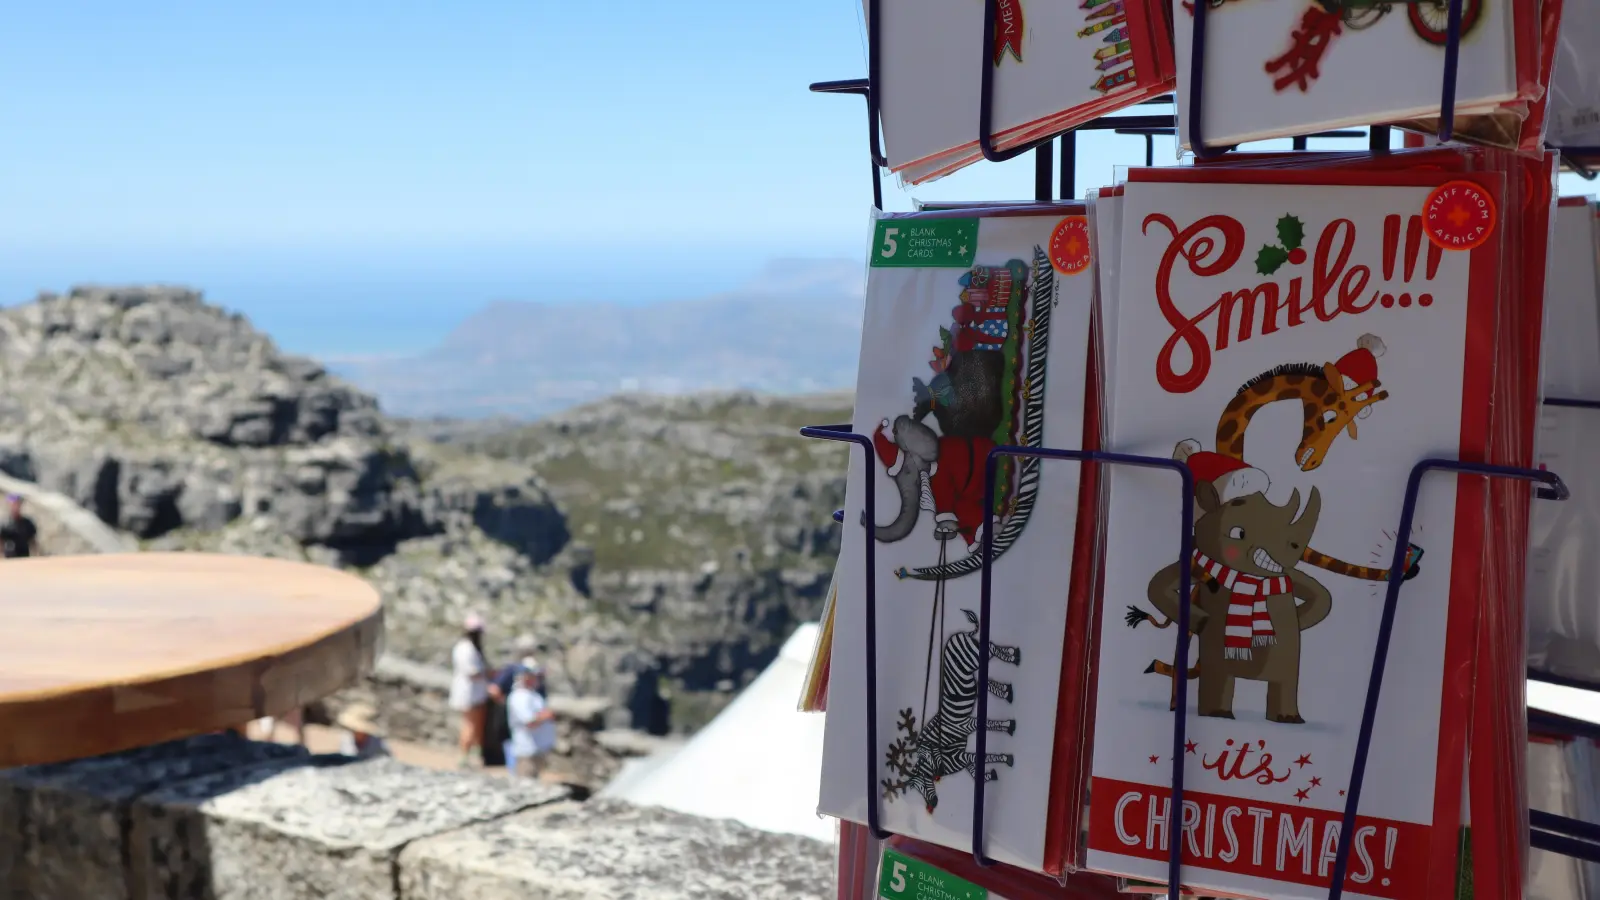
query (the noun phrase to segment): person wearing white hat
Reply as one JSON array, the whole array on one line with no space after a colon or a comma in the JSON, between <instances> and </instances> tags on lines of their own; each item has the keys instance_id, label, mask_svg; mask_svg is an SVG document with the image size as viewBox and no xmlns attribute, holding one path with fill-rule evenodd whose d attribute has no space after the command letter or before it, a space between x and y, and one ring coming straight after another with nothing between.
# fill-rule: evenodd
<instances>
[{"instance_id":1,"label":"person wearing white hat","mask_svg":"<svg viewBox=\"0 0 1600 900\"><path fill-rule=\"evenodd\" d=\"M390 755L384 738L385 732L375 719L376 712L370 705L358 703L344 709L336 719L336 724L346 732L341 741L341 754L362 759Z\"/></svg>"},{"instance_id":2,"label":"person wearing white hat","mask_svg":"<svg viewBox=\"0 0 1600 900\"><path fill-rule=\"evenodd\" d=\"M504 766L508 772L513 768L513 761L505 755L505 748L511 747L506 703L515 689L517 680L523 669L520 660L533 656L538 649L536 640L530 635L524 633L516 638L512 646L512 655L515 661L501 667L493 673L487 688L489 697L486 708L485 737L483 745L485 766Z\"/></svg>"},{"instance_id":3,"label":"person wearing white hat","mask_svg":"<svg viewBox=\"0 0 1600 900\"><path fill-rule=\"evenodd\" d=\"M463 624L463 634L452 649L452 680L449 698L450 708L461 715L458 746L461 754L458 765L462 768L470 767L474 753L481 758L485 721L490 667L482 649L483 635L485 624L481 616L475 613L467 616Z\"/></svg>"},{"instance_id":4,"label":"person wearing white hat","mask_svg":"<svg viewBox=\"0 0 1600 900\"><path fill-rule=\"evenodd\" d=\"M507 767L518 777L538 778L544 769L548 753L554 748L556 741L556 729L553 712L549 708L542 692L543 668L535 659L529 657L522 660L514 688L507 701L507 717L512 737L506 744Z\"/></svg>"}]
</instances>

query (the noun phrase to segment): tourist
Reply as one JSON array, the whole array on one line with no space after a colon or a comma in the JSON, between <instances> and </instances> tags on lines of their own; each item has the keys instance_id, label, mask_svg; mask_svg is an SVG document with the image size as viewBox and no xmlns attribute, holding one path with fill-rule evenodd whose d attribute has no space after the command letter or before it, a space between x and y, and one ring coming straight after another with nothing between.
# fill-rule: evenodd
<instances>
[{"instance_id":1,"label":"tourist","mask_svg":"<svg viewBox=\"0 0 1600 900\"><path fill-rule=\"evenodd\" d=\"M510 758L504 755L504 748L509 746L510 733L507 718L506 702L515 687L516 680L522 668L520 658L531 656L537 648L531 636L523 635L518 637L513 645L513 656L518 660L499 669L488 686L489 699L486 705L485 734L483 745L485 766L505 766L508 770L512 764Z\"/></svg>"},{"instance_id":2,"label":"tourist","mask_svg":"<svg viewBox=\"0 0 1600 900\"><path fill-rule=\"evenodd\" d=\"M5 558L23 558L42 555L37 540L37 527L33 520L23 513L23 498L19 495L13 494L8 496L8 517L4 524L0 526L0 550Z\"/></svg>"},{"instance_id":3,"label":"tourist","mask_svg":"<svg viewBox=\"0 0 1600 900\"><path fill-rule=\"evenodd\" d=\"M460 714L459 748L460 752L459 768L470 767L474 753L481 763L488 690L489 665L482 649L484 622L476 613L466 617L463 627L463 634L452 649L452 663L453 673L449 699L450 708Z\"/></svg>"},{"instance_id":4,"label":"tourist","mask_svg":"<svg viewBox=\"0 0 1600 900\"><path fill-rule=\"evenodd\" d=\"M375 720L375 711L370 705L358 703L346 708L336 719L336 724L347 733L342 737L340 753L362 759L390 755L387 745L384 739L385 733Z\"/></svg>"},{"instance_id":5,"label":"tourist","mask_svg":"<svg viewBox=\"0 0 1600 900\"><path fill-rule=\"evenodd\" d=\"M515 687L507 701L508 721L512 736L507 745L507 765L517 777L538 778L545 769L548 755L556 744L556 727L553 714L543 693L543 669L535 659L527 658L522 660Z\"/></svg>"}]
</instances>

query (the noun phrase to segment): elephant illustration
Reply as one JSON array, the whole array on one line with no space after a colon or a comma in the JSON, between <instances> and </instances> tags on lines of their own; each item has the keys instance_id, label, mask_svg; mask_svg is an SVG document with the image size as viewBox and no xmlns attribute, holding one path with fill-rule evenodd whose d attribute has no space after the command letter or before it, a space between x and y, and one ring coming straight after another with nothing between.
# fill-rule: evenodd
<instances>
[{"instance_id":1,"label":"elephant illustration","mask_svg":"<svg viewBox=\"0 0 1600 900\"><path fill-rule=\"evenodd\" d=\"M881 423L875 438L880 457L888 455L888 473L895 482L900 499L900 509L893 521L876 527L877 540L884 542L898 542L912 533L922 509L932 509L929 480L937 462L939 451L939 436L934 430L907 415L899 415L891 425L886 419ZM887 427L893 437L883 433ZM866 515L863 511L862 520L866 525Z\"/></svg>"},{"instance_id":2,"label":"elephant illustration","mask_svg":"<svg viewBox=\"0 0 1600 900\"><path fill-rule=\"evenodd\" d=\"M1202 512L1195 525L1191 632L1199 636L1199 714L1232 719L1235 679L1267 682L1266 719L1282 723L1304 723L1298 704L1302 632L1322 622L1332 610L1332 595L1321 583L1295 568L1312 537L1320 512L1320 493L1313 487L1302 512L1297 490L1283 507L1270 503L1264 492L1265 484L1225 478L1218 481L1198 480L1195 499ZM1176 562L1157 572L1148 585L1148 598L1170 621L1178 618L1180 571Z\"/></svg>"},{"instance_id":3,"label":"elephant illustration","mask_svg":"<svg viewBox=\"0 0 1600 900\"><path fill-rule=\"evenodd\" d=\"M879 541L892 542L904 539L914 529L921 509L935 513L934 533L939 540L949 540L961 534L969 545L977 541L984 523L984 472L989 452L997 445L993 436L1004 419L1006 408L1003 392L1005 357L1000 351L972 350L952 353L948 368L928 384L913 378L914 414L881 421L873 438L878 457L896 484L902 506L893 521L877 530ZM938 427L937 431L924 422L931 415Z\"/></svg>"},{"instance_id":4,"label":"elephant illustration","mask_svg":"<svg viewBox=\"0 0 1600 900\"><path fill-rule=\"evenodd\" d=\"M911 378L909 403L886 410L871 438L875 458L896 486L901 505L889 522L874 528L878 542L903 541L915 532L924 509L932 514L932 537L939 543L937 563L899 566L895 577L934 582L972 575L1002 557L1021 535L1032 513L1039 485L1039 459L995 456L995 490L992 502L987 497L987 467L997 446L1041 447L1044 429L1044 403L1051 311L1055 302L1055 272L1043 247L1035 245L1031 264L1019 257L1000 265L977 264L957 278L959 303L951 309L948 326L940 326L928 363L932 375ZM981 544L989 528L991 543Z\"/></svg>"}]
</instances>

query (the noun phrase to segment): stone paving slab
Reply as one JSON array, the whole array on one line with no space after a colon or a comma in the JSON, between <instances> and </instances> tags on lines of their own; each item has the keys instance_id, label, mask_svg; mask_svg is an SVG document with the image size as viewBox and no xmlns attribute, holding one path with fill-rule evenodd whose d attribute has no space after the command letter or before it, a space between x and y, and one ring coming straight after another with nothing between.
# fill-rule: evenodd
<instances>
[{"instance_id":1,"label":"stone paving slab","mask_svg":"<svg viewBox=\"0 0 1600 900\"><path fill-rule=\"evenodd\" d=\"M341 757L312 757L306 764L270 771L244 768L178 783L140 798L134 805L134 836L129 850L145 897L217 900L287 900L292 897L361 900L395 897L396 861L406 843L564 799L565 788L465 772L442 772L409 766L392 759L349 761Z\"/></svg>"},{"instance_id":2,"label":"stone paving slab","mask_svg":"<svg viewBox=\"0 0 1600 900\"><path fill-rule=\"evenodd\" d=\"M231 735L207 735L98 757L0 771L0 832L9 838L0 842L0 896L10 900L133 900L125 854L133 801L140 795L175 782L268 761L286 761L307 758L302 748L253 742Z\"/></svg>"},{"instance_id":3,"label":"stone paving slab","mask_svg":"<svg viewBox=\"0 0 1600 900\"><path fill-rule=\"evenodd\" d=\"M818 900L833 893L833 850L831 845L800 836L765 833L729 820L704 819L657 808L639 807L613 800L592 800L584 804L560 803L413 842L400 855L399 887L401 900L708 900L719 897L741 900Z\"/></svg>"}]
</instances>

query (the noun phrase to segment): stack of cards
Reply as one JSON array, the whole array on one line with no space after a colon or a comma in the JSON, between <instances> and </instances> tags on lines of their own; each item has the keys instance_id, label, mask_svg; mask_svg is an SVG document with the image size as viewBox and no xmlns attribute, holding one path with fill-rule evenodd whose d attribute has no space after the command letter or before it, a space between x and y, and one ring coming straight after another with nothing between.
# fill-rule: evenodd
<instances>
[{"instance_id":1,"label":"stack of cards","mask_svg":"<svg viewBox=\"0 0 1600 900\"><path fill-rule=\"evenodd\" d=\"M997 0L992 57L982 58L985 12L983 0L879 0L866 3L868 19L875 4L880 15L877 90L887 164L908 183L917 184L942 176L983 158L979 142L983 66L993 67L991 138L996 149L1002 151L1046 138L1113 111L1172 90L1172 50L1162 0L1063 0L1053 3Z\"/></svg>"},{"instance_id":2,"label":"stack of cards","mask_svg":"<svg viewBox=\"0 0 1600 900\"><path fill-rule=\"evenodd\" d=\"M1595 780L1600 771L1600 755L1592 739L1563 733L1558 730L1541 730L1530 734L1528 752L1528 797L1531 808L1572 819L1595 823L1600 816L1600 797ZM1529 900L1588 900L1600 894L1600 865L1545 851L1533 850L1530 854L1525 896Z\"/></svg>"},{"instance_id":3,"label":"stack of cards","mask_svg":"<svg viewBox=\"0 0 1600 900\"><path fill-rule=\"evenodd\" d=\"M1109 338L1109 449L1184 460L1196 482L1193 558L1176 560L1179 489L1170 474L1117 469L1110 473L1105 568L1084 861L1090 869L1150 881L1164 881L1170 840L1183 842L1185 884L1203 894L1312 898L1324 896L1332 870L1411 463L1432 457L1509 463L1531 440L1533 392L1521 392L1527 374L1504 358L1537 359L1543 245L1524 240L1542 201L1506 187L1541 171L1549 184L1552 160L1518 163L1502 154L1431 151L1363 161L1340 155L1259 158L1189 170L1133 170L1125 187L1096 199L1096 233L1114 235L1118 246L1096 250L1118 273L1102 297ZM1519 691L1473 691L1473 672L1499 670L1520 649L1480 648L1485 608L1524 553L1515 541L1491 537L1497 498L1481 479L1438 476L1423 481L1393 632L1345 886L1348 896L1406 898L1448 892L1459 873L1467 749L1521 778L1520 753L1474 725L1484 696L1522 716ZM1184 810L1171 816L1173 707L1182 701L1188 713ZM1188 697L1175 695L1173 625L1185 600L1192 616ZM1500 802L1500 781L1473 773L1473 797ZM1537 279L1510 261L1509 246L1538 265ZM1195 581L1190 598L1179 597L1179 573L1187 564ZM1519 318L1508 311L1531 303L1535 314Z\"/></svg>"},{"instance_id":4,"label":"stack of cards","mask_svg":"<svg viewBox=\"0 0 1600 900\"><path fill-rule=\"evenodd\" d=\"M976 780L982 778L990 811L985 851L1002 862L1039 872L1060 871L1070 827L1063 818L1072 779L1053 780L1060 759L1074 754L1085 692L1070 674L1083 668L1066 650L1089 605L1072 591L1085 541L1080 539L1079 504L1091 503L1078 463L999 457L992 497L985 488L990 451L999 446L1076 449L1093 443L1094 423L1086 424L1091 313L1095 291L1088 222L1081 204L1037 208L965 209L884 217L876 223L853 427L874 441L875 457L853 456L848 478L844 536L839 564L820 812L866 823L869 803L879 805L884 828L935 844L970 851ZM876 492L876 671L867 672L864 524L866 491ZM992 553L992 600L986 645L979 636L984 548ZM869 740L868 680L876 686L875 735ZM983 729L987 747L977 755L977 729ZM988 682L980 685L979 666L987 658ZM987 714L979 718L980 692L987 696ZM875 772L870 794L862 776Z\"/></svg>"},{"instance_id":5,"label":"stack of cards","mask_svg":"<svg viewBox=\"0 0 1600 900\"><path fill-rule=\"evenodd\" d=\"M1561 21L1550 91L1547 138L1551 146L1600 150L1600 61L1593 51L1600 46L1600 4L1590 0L1565 0L1566 8ZM1600 152L1590 154L1600 158Z\"/></svg>"},{"instance_id":6,"label":"stack of cards","mask_svg":"<svg viewBox=\"0 0 1600 900\"><path fill-rule=\"evenodd\" d=\"M1448 1L1323 3L1316 0L1285 0L1268 3L1210 0L1207 13L1199 130L1206 146L1216 147L1371 123L1438 118L1443 90ZM1454 112L1465 128L1472 116L1496 114L1537 100L1543 92L1540 76L1540 3L1493 0L1464 0ZM1178 69L1179 140L1190 149L1191 85L1194 13L1190 0L1172 0Z\"/></svg>"},{"instance_id":7,"label":"stack of cards","mask_svg":"<svg viewBox=\"0 0 1600 900\"><path fill-rule=\"evenodd\" d=\"M1542 408L1538 461L1563 475L1573 496L1567 503L1538 505L1534 512L1532 563L1528 593L1528 666L1539 671L1600 686L1600 608L1593 585L1600 580L1600 479L1586 471L1600 437L1600 408L1560 405L1564 401L1600 401L1600 224L1594 199L1564 197L1558 210L1549 258L1548 329L1544 360L1544 395L1555 402Z\"/></svg>"}]
</instances>

